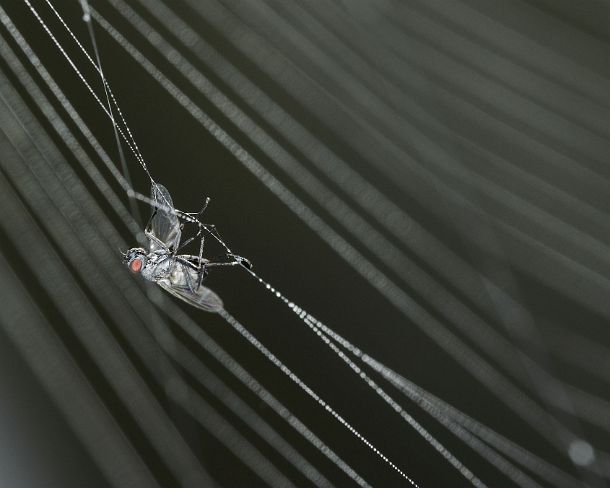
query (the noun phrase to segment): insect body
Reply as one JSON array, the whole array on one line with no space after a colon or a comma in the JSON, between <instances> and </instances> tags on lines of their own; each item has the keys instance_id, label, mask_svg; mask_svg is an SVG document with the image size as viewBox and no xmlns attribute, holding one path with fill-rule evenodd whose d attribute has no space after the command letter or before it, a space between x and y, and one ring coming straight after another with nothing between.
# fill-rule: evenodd
<instances>
[{"instance_id":1,"label":"insect body","mask_svg":"<svg viewBox=\"0 0 610 488\"><path fill-rule=\"evenodd\" d=\"M218 312L224 307L220 297L207 287L201 285L210 267L240 265L251 266L247 259L231 254L225 254L225 261L211 261L202 257L204 242L203 231L212 232L213 227L206 227L197 220L193 219L200 227L196 235L181 243L181 231L182 227L168 191L164 186L154 183L152 187L152 200L158 204L145 230L145 234L149 242L149 249L133 248L124 253L124 261L132 272L141 274L144 278L157 284L173 295L196 307L209 312ZM196 238L200 238L200 255L179 254L179 251Z\"/></svg>"}]
</instances>

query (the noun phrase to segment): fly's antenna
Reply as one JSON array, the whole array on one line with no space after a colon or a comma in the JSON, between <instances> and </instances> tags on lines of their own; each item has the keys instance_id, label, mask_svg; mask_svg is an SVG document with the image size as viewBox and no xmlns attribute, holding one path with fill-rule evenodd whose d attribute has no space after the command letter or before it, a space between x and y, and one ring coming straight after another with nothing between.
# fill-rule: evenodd
<instances>
[{"instance_id":1,"label":"fly's antenna","mask_svg":"<svg viewBox=\"0 0 610 488\"><path fill-rule=\"evenodd\" d=\"M125 261L128 255L128 250L122 251L120 247L118 249L120 254L122 255L123 261Z\"/></svg>"}]
</instances>

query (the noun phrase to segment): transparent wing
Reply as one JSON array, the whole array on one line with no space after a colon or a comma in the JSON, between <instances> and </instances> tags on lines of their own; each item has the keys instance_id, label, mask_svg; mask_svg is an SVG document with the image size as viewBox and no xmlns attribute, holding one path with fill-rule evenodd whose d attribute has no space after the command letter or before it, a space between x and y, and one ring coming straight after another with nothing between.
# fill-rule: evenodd
<instances>
[{"instance_id":1,"label":"transparent wing","mask_svg":"<svg viewBox=\"0 0 610 488\"><path fill-rule=\"evenodd\" d=\"M177 248L179 244L181 236L179 220L175 212L172 199L167 189L163 185L157 184L153 184L151 190L151 199L165 208L157 208L153 210L154 215L151 220L150 229L153 236L163 243L169 248ZM160 246L153 239L150 243L150 250L155 252Z\"/></svg>"},{"instance_id":2,"label":"transparent wing","mask_svg":"<svg viewBox=\"0 0 610 488\"><path fill-rule=\"evenodd\" d=\"M197 289L198 275L197 271L177 261L173 270L170 276L166 279L158 280L157 283L168 292L195 307L208 312L218 312L224 308L222 300L218 295L207 287L201 286Z\"/></svg>"}]
</instances>

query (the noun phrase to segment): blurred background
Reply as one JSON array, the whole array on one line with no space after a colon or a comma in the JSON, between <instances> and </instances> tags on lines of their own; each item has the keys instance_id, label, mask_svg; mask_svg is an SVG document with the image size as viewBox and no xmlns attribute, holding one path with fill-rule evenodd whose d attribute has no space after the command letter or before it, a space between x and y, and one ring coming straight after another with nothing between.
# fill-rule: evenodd
<instances>
[{"instance_id":1,"label":"blurred background","mask_svg":"<svg viewBox=\"0 0 610 488\"><path fill-rule=\"evenodd\" d=\"M91 3L92 24L104 73L152 177L169 189L177 209L195 211L210 197L203 221L215 224L229 247L252 260L256 274L366 354L349 364L262 284L240 268L212 270L205 283L224 299L227 314L209 314L187 306L128 272L120 253L136 245L152 209L129 199L119 180L126 168L135 191L148 195L151 182L125 142L122 168L101 78L72 36L96 59L79 1L7 0L0 8L0 487L115 487L410 486L402 471L419 487L604 486L610 485L610 218L609 148L610 120L609 7L605 1L363 0L96 0ZM247 340L245 329L326 403L316 401ZM327 404L359 433L357 437L322 406ZM223 250L208 238L204 255L216 256Z\"/></svg>"}]
</instances>

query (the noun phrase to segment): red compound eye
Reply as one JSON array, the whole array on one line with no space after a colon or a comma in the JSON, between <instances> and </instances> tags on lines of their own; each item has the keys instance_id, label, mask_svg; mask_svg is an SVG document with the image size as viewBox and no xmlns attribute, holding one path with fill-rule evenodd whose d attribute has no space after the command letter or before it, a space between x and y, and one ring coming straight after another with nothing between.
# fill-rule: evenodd
<instances>
[{"instance_id":1,"label":"red compound eye","mask_svg":"<svg viewBox=\"0 0 610 488\"><path fill-rule=\"evenodd\" d=\"M133 260L132 260L129 266L132 272L137 273L141 271L143 263L141 258L137 258Z\"/></svg>"}]
</instances>

